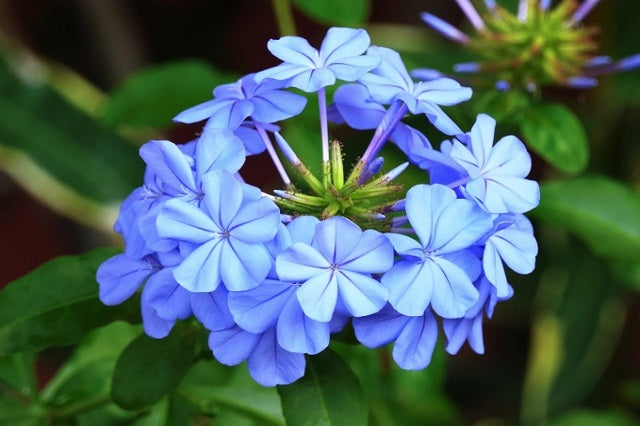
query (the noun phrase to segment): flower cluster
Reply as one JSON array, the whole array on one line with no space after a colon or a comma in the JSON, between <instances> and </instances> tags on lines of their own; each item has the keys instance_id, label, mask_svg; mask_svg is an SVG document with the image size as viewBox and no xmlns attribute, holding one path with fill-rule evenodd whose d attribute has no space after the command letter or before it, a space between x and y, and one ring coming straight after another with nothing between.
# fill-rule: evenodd
<instances>
[{"instance_id":1,"label":"flower cluster","mask_svg":"<svg viewBox=\"0 0 640 426\"><path fill-rule=\"evenodd\" d=\"M298 36L269 41L268 48L283 63L214 90L214 99L185 111L175 118L181 122L208 121L198 139L183 146L159 140L147 142L139 151L147 166L144 183L124 201L115 227L126 243L125 251L102 264L97 273L101 300L108 305L121 303L142 288L141 307L145 333L158 339L168 335L175 322L193 316L210 331L209 344L214 356L225 365L236 365L246 360L253 379L266 386L290 383L304 375L306 354L317 354L329 346L331 336L351 323L359 342L371 348L394 342L393 359L404 369L423 369L429 364L441 324L450 354L456 353L466 340L476 352L483 353L482 319L491 315L497 302L512 296L504 265L521 274L533 271L537 246L530 223L523 214L539 203L538 183L526 179L532 162L521 141L510 135L494 143L495 120L482 114L468 133L461 130L442 108L470 99L471 90L448 78L414 83L396 51L370 45L369 35L362 29L331 28L318 51ZM318 96L322 169L317 177L296 154L275 124L301 113L308 99L285 89L292 87ZM244 182L241 174L245 156L267 151L283 180L283 189L270 194ZM340 142L329 142L329 121L360 130L373 130L372 141L350 171L344 169ZM424 183L406 189L393 182L409 162L384 172L380 151L390 139L424 175ZM402 121L408 114L423 116L448 137L436 150L422 133ZM332 105L327 105L326 86L347 81L335 91ZM290 165L282 165L277 149Z\"/></svg>"},{"instance_id":2,"label":"flower cluster","mask_svg":"<svg viewBox=\"0 0 640 426\"><path fill-rule=\"evenodd\" d=\"M464 75L475 74L479 84L494 84L496 89L523 88L534 93L542 85L561 85L576 88L591 88L598 84L596 77L608 73L629 70L640 66L640 53L615 62L608 56L594 56L597 46L592 36L597 33L596 28L583 26L582 21L600 0L585 0L578 6L574 0L561 0L555 8L551 8L551 0L520 0L515 14L499 6L492 0L485 0L486 12L481 16L469 0L455 0L477 32L470 36L430 13L424 12L421 17L424 22L444 36L467 47L477 55L477 61L456 64L453 71ZM415 70L415 77L429 79L440 76L439 72L429 69Z\"/></svg>"}]
</instances>

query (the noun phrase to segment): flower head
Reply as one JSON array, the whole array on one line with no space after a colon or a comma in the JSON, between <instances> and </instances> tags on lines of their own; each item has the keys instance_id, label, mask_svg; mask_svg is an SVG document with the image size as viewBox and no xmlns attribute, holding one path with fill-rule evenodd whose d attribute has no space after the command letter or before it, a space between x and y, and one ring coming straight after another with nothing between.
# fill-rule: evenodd
<instances>
[{"instance_id":1,"label":"flower head","mask_svg":"<svg viewBox=\"0 0 640 426\"><path fill-rule=\"evenodd\" d=\"M555 8L550 8L550 1L540 1L520 0L515 14L498 5L495 1L485 2L487 13L480 14L469 0L457 0L458 4L478 33L469 36L433 15L425 12L421 16L425 23L444 36L465 46L476 54L477 58L474 62L457 64L454 68L455 73L476 74L476 85L491 85L500 90L519 88L533 92L545 85L561 85L576 88L590 88L597 85L596 77L603 74L640 67L637 55L612 63L609 57L595 56L597 45L593 38L597 32L597 28L581 25L584 19L600 0L584 0L577 8L575 0L561 0Z\"/></svg>"}]
</instances>

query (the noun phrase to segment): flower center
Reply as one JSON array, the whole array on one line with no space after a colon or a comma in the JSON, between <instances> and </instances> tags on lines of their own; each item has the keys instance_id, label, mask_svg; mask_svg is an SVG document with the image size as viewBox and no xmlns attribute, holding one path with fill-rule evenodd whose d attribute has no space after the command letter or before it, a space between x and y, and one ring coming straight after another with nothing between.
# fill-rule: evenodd
<instances>
[{"instance_id":1,"label":"flower center","mask_svg":"<svg viewBox=\"0 0 640 426\"><path fill-rule=\"evenodd\" d=\"M306 189L302 190L292 185L285 190L274 192L277 196L275 201L285 212L296 215L311 215L323 220L333 216L340 215L348 218L364 229L374 229L382 231L390 230L392 218L387 214L393 211L393 205L402 197L402 186L391 181L407 166L403 165L384 175L378 176L372 174L353 172L345 180L341 144L337 141L333 141L330 148L331 152L329 164L322 179L316 178L306 166L301 162L294 164L294 179L305 185Z\"/></svg>"},{"instance_id":2,"label":"flower center","mask_svg":"<svg viewBox=\"0 0 640 426\"><path fill-rule=\"evenodd\" d=\"M593 55L596 45L592 39L595 29L576 26L570 21L576 5L573 0L564 0L557 7L547 10L536 7L529 7L526 19L521 20L515 15L501 7L497 7L494 12L484 17L486 28L470 41L469 46L482 58L479 62L481 71L495 76L516 86L524 87L566 83L569 78L577 76L581 68Z\"/></svg>"}]
</instances>

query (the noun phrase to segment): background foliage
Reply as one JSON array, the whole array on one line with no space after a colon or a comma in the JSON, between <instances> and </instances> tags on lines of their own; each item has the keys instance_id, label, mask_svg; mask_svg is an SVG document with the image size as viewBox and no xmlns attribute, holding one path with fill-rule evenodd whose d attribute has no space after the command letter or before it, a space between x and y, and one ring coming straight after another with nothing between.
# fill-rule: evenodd
<instances>
[{"instance_id":1,"label":"background foliage","mask_svg":"<svg viewBox=\"0 0 640 426\"><path fill-rule=\"evenodd\" d=\"M268 390L252 382L244 366L231 369L212 361L203 331L186 321L162 341L142 336L137 302L108 308L99 303L94 275L97 265L116 251L97 247L120 244L111 228L120 201L141 181L143 165L135 150L150 137L189 141L198 127L174 126L169 119L183 108L209 99L212 87L276 63L265 49L267 39L295 31L317 43L329 25L365 26L375 43L399 49L410 66L446 70L466 56L420 24L419 11L427 10L457 24L466 25L454 2L359 0L347 1L293 0L293 21L287 13L288 0L216 2L202 0L72 1L40 0L29 2L6 0L0 3L0 191L2 203L2 256L0 304L0 424L156 425L369 424L379 425L472 424L632 425L640 421L639 289L640 285L640 76L638 71L604 78L597 89L586 91L546 89L540 99L529 100L516 93L476 92L472 102L453 112L463 128L469 128L477 111L489 112L499 120L499 133L518 133L536 155L533 176L542 182L542 204L532 214L541 249L535 274L512 279L517 296L500 306L485 330L487 354L480 358L467 349L451 358L439 346L428 369L410 373L394 366L387 348L375 351L351 344L353 336L344 335L329 351L308 359L307 375L293 385ZM602 51L619 58L640 51L640 12L634 0L603 1L588 19L601 27ZM292 141L314 137L315 126L306 128L302 119L287 131ZM251 159L249 180L272 173L267 159Z\"/></svg>"}]
</instances>

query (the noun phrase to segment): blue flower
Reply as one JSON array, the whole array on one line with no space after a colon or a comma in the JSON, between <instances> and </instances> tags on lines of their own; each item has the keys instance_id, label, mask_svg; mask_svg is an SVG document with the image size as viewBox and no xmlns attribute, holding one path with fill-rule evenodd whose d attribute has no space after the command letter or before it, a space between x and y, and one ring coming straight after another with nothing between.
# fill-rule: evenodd
<instances>
[{"instance_id":1,"label":"blue flower","mask_svg":"<svg viewBox=\"0 0 640 426\"><path fill-rule=\"evenodd\" d=\"M374 69L358 80L366 86L373 100L383 104L390 104L397 100L403 102L412 114L425 114L431 123L442 132L448 135L455 135L463 132L459 128L439 106L451 106L470 99L472 93L471 89L462 86L454 80L446 78L441 78L425 82L414 83L406 69L399 54L394 50L387 48L373 46L366 51L368 56L380 58L380 64Z\"/></svg>"},{"instance_id":2,"label":"blue flower","mask_svg":"<svg viewBox=\"0 0 640 426\"><path fill-rule=\"evenodd\" d=\"M498 216L494 221L495 231L486 239L483 256L483 269L488 280L496 287L497 297L506 297L511 291L506 278L503 262L507 264L512 270L521 274L526 274L532 272L535 266L535 260L538 250L537 243L533 234L532 225L526 217L520 214L504 214Z\"/></svg>"},{"instance_id":3,"label":"blue flower","mask_svg":"<svg viewBox=\"0 0 640 426\"><path fill-rule=\"evenodd\" d=\"M456 354L465 342L469 342L470 347L478 354L484 354L484 346L482 324L485 313L488 318L492 317L494 309L498 301L506 300L512 297L513 291L509 285L504 296L498 297L496 293L496 289L484 276L476 283L479 294L478 301L471 307L470 307L462 318L454 319L443 319L443 328L447 341L445 348L448 353L452 355Z\"/></svg>"},{"instance_id":4,"label":"blue flower","mask_svg":"<svg viewBox=\"0 0 640 426\"><path fill-rule=\"evenodd\" d=\"M360 318L354 318L353 323L354 332L359 342L370 348L375 348L395 342L392 354L395 361L402 369L417 370L422 369L429 365L437 340L438 332L436 320L429 309L419 316L405 316L394 310L390 305L386 305L381 311L373 315Z\"/></svg>"},{"instance_id":5,"label":"blue flower","mask_svg":"<svg viewBox=\"0 0 640 426\"><path fill-rule=\"evenodd\" d=\"M182 112L175 117L175 121L186 123L192 123L208 119L206 128L217 128L234 130L238 128L244 120L250 117L255 121L261 123L272 123L286 119L299 114L304 108L306 104L306 98L281 89L285 86L282 81L272 80L265 80L258 83L255 79L255 74L248 74L234 83L218 86L213 92L215 99L192 107Z\"/></svg>"},{"instance_id":6,"label":"blue flower","mask_svg":"<svg viewBox=\"0 0 640 426\"><path fill-rule=\"evenodd\" d=\"M158 233L164 238L171 238L184 243L190 243L182 249L191 251L174 272L177 281L189 291L198 292L209 292L215 290L222 281L229 290L245 290L259 285L266 277L271 267L271 258L263 243L272 240L278 231L279 211L276 205L268 199L262 197L257 189L240 183L230 173L220 170L213 170L202 177L203 194L202 205L203 209L179 199L172 199L165 204L157 220Z\"/></svg>"},{"instance_id":7,"label":"blue flower","mask_svg":"<svg viewBox=\"0 0 640 426\"><path fill-rule=\"evenodd\" d=\"M307 41L301 37L287 36L268 41L268 48L271 53L283 61L280 65L257 73L255 79L259 82L267 78L288 81L288 85L307 92L315 92L322 88L335 83L337 79L347 81L355 81L378 64L380 59L362 55L369 46L370 40L366 31L361 29L341 28L335 27L329 29L319 51L309 45Z\"/></svg>"},{"instance_id":8,"label":"blue flower","mask_svg":"<svg viewBox=\"0 0 640 426\"><path fill-rule=\"evenodd\" d=\"M225 330L211 332L209 338L209 345L216 359L223 364L233 366L247 360L248 368L253 379L264 386L272 386L292 383L304 375L306 362L303 354L290 352L282 348L278 343L275 329L271 328L258 334L248 332L236 326Z\"/></svg>"},{"instance_id":9,"label":"blue flower","mask_svg":"<svg viewBox=\"0 0 640 426\"><path fill-rule=\"evenodd\" d=\"M465 311L477 301L478 293L472 283L479 273L479 260L467 249L476 243L493 228L490 217L473 203L463 199L457 199L454 191L442 185L416 185L408 191L406 199L406 211L408 219L417 236L419 241L406 236L392 233L386 234L398 254L402 257L382 278L381 282L389 291L389 302L401 314L412 316L422 316L430 304L433 311L444 318L458 318L464 315Z\"/></svg>"},{"instance_id":10,"label":"blue flower","mask_svg":"<svg viewBox=\"0 0 640 426\"><path fill-rule=\"evenodd\" d=\"M335 310L339 295L346 309L354 316L364 316L379 311L387 301L387 291L378 281L371 277L371 273L383 273L393 265L393 249L385 237L377 231L369 230L363 231L348 219L338 216L322 221L316 225L312 244L296 243L279 255L276 260L276 270L281 280L292 282L298 282L302 284L297 291L297 297L306 316L319 322L329 322Z\"/></svg>"},{"instance_id":11,"label":"blue flower","mask_svg":"<svg viewBox=\"0 0 640 426\"><path fill-rule=\"evenodd\" d=\"M468 180L461 189L466 197L475 201L487 211L491 213L523 213L532 209L538 205L540 197L538 182L525 179L531 168L531 159L523 143L514 136L506 136L493 145L496 120L485 114L479 114L477 119L469 134L470 140L469 145L464 145L458 141L454 141L450 154L453 159L468 172Z\"/></svg>"}]
</instances>

